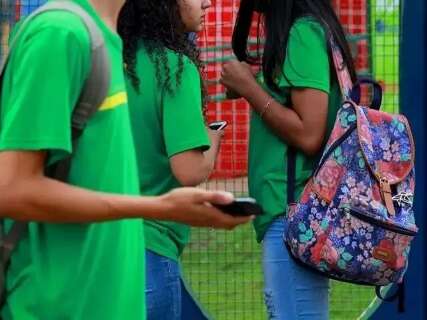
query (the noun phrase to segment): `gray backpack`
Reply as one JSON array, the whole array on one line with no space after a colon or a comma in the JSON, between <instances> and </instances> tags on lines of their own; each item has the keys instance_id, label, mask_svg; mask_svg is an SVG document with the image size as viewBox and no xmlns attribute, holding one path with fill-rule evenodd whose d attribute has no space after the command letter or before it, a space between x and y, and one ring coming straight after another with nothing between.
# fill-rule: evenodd
<instances>
[{"instance_id":1,"label":"gray backpack","mask_svg":"<svg viewBox=\"0 0 427 320\"><path fill-rule=\"evenodd\" d=\"M90 118L98 109L107 96L110 83L110 64L102 33L96 24L87 12L78 5L71 1L60 0L47 3L40 7L25 19L19 29L10 45L10 50L12 52L20 35L28 24L37 16L46 12L55 11L65 11L70 12L80 17L87 29L90 36L91 46L91 69L86 80L77 104L74 109L71 120L73 153L76 150L78 139L84 131L86 124ZM9 264L11 255L27 228L27 222L14 222L7 233L4 232L4 219L0 219L0 306L2 306L6 298L5 281L6 271ZM71 164L72 155L46 168L46 175L52 178L63 181L67 180ZM0 63L0 84L3 77L8 59L8 54Z\"/></svg>"}]
</instances>

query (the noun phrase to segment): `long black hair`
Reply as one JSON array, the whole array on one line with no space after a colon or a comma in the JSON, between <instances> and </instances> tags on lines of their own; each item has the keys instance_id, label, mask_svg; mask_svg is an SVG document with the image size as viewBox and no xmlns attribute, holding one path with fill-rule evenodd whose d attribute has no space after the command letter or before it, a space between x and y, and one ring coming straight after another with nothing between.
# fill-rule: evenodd
<instances>
[{"instance_id":1,"label":"long black hair","mask_svg":"<svg viewBox=\"0 0 427 320\"><path fill-rule=\"evenodd\" d=\"M178 55L178 69L175 75L177 84L179 87L184 64L184 56L188 57L201 70L202 65L199 58L200 54L195 42L189 39L189 35L184 30L184 25L182 21L177 0L126 0L124 5L120 13L118 23L118 32L122 38L124 47L123 52L125 67L125 71L135 89L139 91L140 80L136 73L137 53L140 41L142 40L150 58L154 62L156 70L156 78L158 85L164 88L169 93L173 93L172 79L173 75L168 63L167 50L169 49L175 51ZM202 84L202 95L204 90Z\"/></svg>"},{"instance_id":2,"label":"long black hair","mask_svg":"<svg viewBox=\"0 0 427 320\"><path fill-rule=\"evenodd\" d=\"M232 42L233 50L237 58L241 61L245 61L253 64L259 58L262 62L262 69L265 81L269 88L278 92L279 89L275 80L280 73L283 73L282 67L286 58L286 50L291 28L295 21L299 18L308 16L312 17L322 25L325 29L330 31L335 41L340 48L343 55L344 62L348 68L353 81L356 81L356 74L350 49L343 29L335 13L331 4L331 0L241 0L235 28L233 33ZM264 44L262 57L256 58L249 56L248 47L248 39L254 12L259 12L262 19L264 35ZM260 42L260 28L258 28L258 45Z\"/></svg>"}]
</instances>

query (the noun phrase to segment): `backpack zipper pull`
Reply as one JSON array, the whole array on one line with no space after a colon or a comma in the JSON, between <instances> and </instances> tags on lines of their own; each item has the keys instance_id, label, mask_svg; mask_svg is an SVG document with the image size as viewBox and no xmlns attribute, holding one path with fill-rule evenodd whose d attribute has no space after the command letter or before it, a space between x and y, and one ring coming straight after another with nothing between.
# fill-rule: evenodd
<instances>
[{"instance_id":1,"label":"backpack zipper pull","mask_svg":"<svg viewBox=\"0 0 427 320\"><path fill-rule=\"evenodd\" d=\"M387 178L383 177L380 177L380 188L382 197L384 201L389 214L395 216L395 210L392 198L391 186Z\"/></svg>"}]
</instances>

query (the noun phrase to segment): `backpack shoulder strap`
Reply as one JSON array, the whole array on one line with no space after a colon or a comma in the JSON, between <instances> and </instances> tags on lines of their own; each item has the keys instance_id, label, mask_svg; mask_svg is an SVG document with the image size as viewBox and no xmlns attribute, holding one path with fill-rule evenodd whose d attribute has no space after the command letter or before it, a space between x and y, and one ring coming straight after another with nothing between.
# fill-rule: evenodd
<instances>
[{"instance_id":1,"label":"backpack shoulder strap","mask_svg":"<svg viewBox=\"0 0 427 320\"><path fill-rule=\"evenodd\" d=\"M72 144L73 154L77 147L78 139L83 132L88 121L91 117L98 109L108 94L111 78L110 62L103 35L91 16L77 4L71 1L61 0L49 2L37 10L32 14L39 14L47 11L58 10L63 10L71 12L79 16L86 27L90 36L91 42L91 69L83 88L77 104L73 112L71 121L72 135ZM61 181L67 181L71 166L72 155L46 168L46 175Z\"/></svg>"},{"instance_id":2,"label":"backpack shoulder strap","mask_svg":"<svg viewBox=\"0 0 427 320\"><path fill-rule=\"evenodd\" d=\"M24 31L26 26L36 17L46 12L58 10L71 12L78 16L84 24L89 34L91 43L91 69L86 80L77 104L74 110L72 118L72 127L79 130L83 130L88 120L97 110L107 96L110 84L111 75L109 58L102 33L91 16L77 4L71 1L61 0L49 2L40 7L28 16L23 22L9 46L9 53L13 50L20 36ZM0 65L1 76L3 76L6 66L10 54L6 54ZM73 135L73 139L78 138Z\"/></svg>"},{"instance_id":3,"label":"backpack shoulder strap","mask_svg":"<svg viewBox=\"0 0 427 320\"><path fill-rule=\"evenodd\" d=\"M353 82L352 82L350 74L343 58L341 50L335 41L331 32L328 32L328 40L331 51L334 64L334 67L340 87L342 95L345 100L351 100L351 93L353 86Z\"/></svg>"},{"instance_id":4,"label":"backpack shoulder strap","mask_svg":"<svg viewBox=\"0 0 427 320\"><path fill-rule=\"evenodd\" d=\"M0 277L0 307L4 304L6 297L6 270L9 264L11 256L19 241L21 239L27 228L27 223L23 222L14 222L11 227L11 228L7 234L5 234L4 225L4 219L0 219Z\"/></svg>"},{"instance_id":5,"label":"backpack shoulder strap","mask_svg":"<svg viewBox=\"0 0 427 320\"><path fill-rule=\"evenodd\" d=\"M96 111L107 95L110 83L110 65L107 51L102 33L91 16L77 4L71 1L61 0L49 2L38 8L24 20L9 45L9 52L12 51L21 35L24 31L26 26L36 17L43 13L58 10L71 12L78 16L84 24L89 34L91 43L91 69L80 97L76 110L83 108L81 112L76 112L80 116L74 122L79 125L85 122L80 120L86 119L86 115L92 113L87 110ZM0 76L3 76L10 54L6 53L0 63ZM89 105L94 107L88 109ZM79 107L83 105L86 107Z\"/></svg>"},{"instance_id":6,"label":"backpack shoulder strap","mask_svg":"<svg viewBox=\"0 0 427 320\"><path fill-rule=\"evenodd\" d=\"M49 2L37 9L24 20L11 43L9 52L11 52L16 44L17 40L27 25L36 17L43 13L57 10L70 12L78 16L84 24L90 36L91 48L91 68L84 85L77 104L74 109L71 121L73 153L76 148L78 139L81 136L88 121L101 105L104 100L107 96L110 85L111 75L109 57L104 41L103 34L91 16L77 4L71 1L61 0ZM58 180L66 181L68 177L71 165L71 157L68 157L51 166L46 171L47 175ZM3 74L8 58L8 54L3 61L0 69Z\"/></svg>"},{"instance_id":7,"label":"backpack shoulder strap","mask_svg":"<svg viewBox=\"0 0 427 320\"><path fill-rule=\"evenodd\" d=\"M90 36L91 44L91 69L84 86L74 111L72 122L73 128L75 128L83 130L87 121L98 109L107 96L110 85L111 75L109 58L103 35L101 31L91 16L77 4L71 1L66 1L62 0L50 2L40 8L38 14L48 11L57 10L62 10L71 12L79 16L82 21L85 25Z\"/></svg>"}]
</instances>

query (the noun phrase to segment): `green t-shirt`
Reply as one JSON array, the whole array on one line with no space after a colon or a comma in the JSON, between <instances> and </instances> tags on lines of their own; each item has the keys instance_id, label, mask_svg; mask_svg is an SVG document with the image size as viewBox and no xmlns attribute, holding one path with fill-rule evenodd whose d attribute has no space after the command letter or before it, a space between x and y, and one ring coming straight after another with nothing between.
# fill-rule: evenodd
<instances>
[{"instance_id":1,"label":"green t-shirt","mask_svg":"<svg viewBox=\"0 0 427 320\"><path fill-rule=\"evenodd\" d=\"M20 242L12 257L7 276L8 299L2 311L2 319L36 320L63 319L81 320L94 319L145 319L144 280L144 256L143 225L140 220L123 220L114 222L86 224L52 224L30 223L28 233ZM72 151L70 123L71 114L90 68L90 42L88 33L80 18L70 13L57 11L43 14L37 17L27 26L10 58L2 86L0 124L0 150L49 150L52 159L59 159ZM108 97L99 110L90 120L80 140L72 162L70 184L98 191L132 195L138 195L137 166L129 118L121 52L122 46L120 38L106 26L86 0L77 0L90 14L103 32L111 63L112 78Z\"/></svg>"},{"instance_id":2,"label":"green t-shirt","mask_svg":"<svg viewBox=\"0 0 427 320\"><path fill-rule=\"evenodd\" d=\"M156 76L156 67L141 42L137 57L136 72L141 82L139 94L128 80L128 86L129 102L133 132L137 154L140 186L140 192L144 195L159 195L181 186L172 173L169 160L174 155L192 149L208 149L210 144L203 118L201 103L201 87L199 73L196 66L188 58L184 56L180 85L176 81L176 73L179 68L177 53L171 50L166 50L166 56L169 69L173 94L169 94L166 89L159 87ZM145 238L146 248L160 255L177 260L189 240L190 228L185 225L177 223L152 220L145 220Z\"/></svg>"},{"instance_id":3,"label":"green t-shirt","mask_svg":"<svg viewBox=\"0 0 427 320\"><path fill-rule=\"evenodd\" d=\"M286 78L282 76L278 79L278 84L282 94L273 93L266 87L261 73L258 79L265 89L283 105L290 105L290 87L300 87L317 89L329 94L328 121L328 133L332 128L336 114L341 102L341 96L339 87L335 80L335 76L331 78L330 65L324 28L312 18L301 18L295 22L291 29L287 49L287 54L283 68ZM256 199L265 210L265 214L257 218L254 222L258 242L262 240L270 224L277 216L284 215L287 205L286 187L287 179L286 169L287 145L269 129L256 113L252 113L250 125L249 166L248 178L250 195ZM309 157L298 151L296 165L296 197L299 194L312 173L317 157Z\"/></svg>"}]
</instances>

